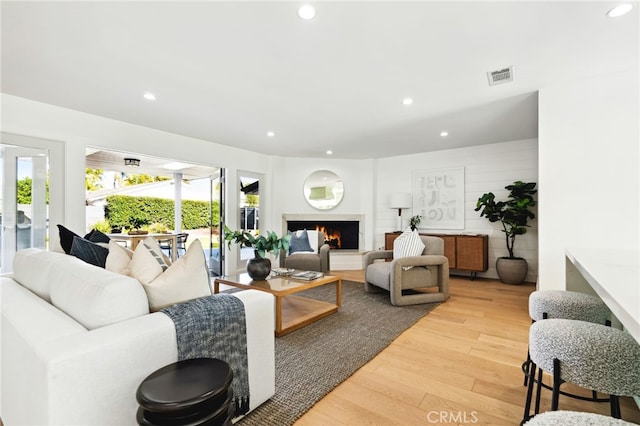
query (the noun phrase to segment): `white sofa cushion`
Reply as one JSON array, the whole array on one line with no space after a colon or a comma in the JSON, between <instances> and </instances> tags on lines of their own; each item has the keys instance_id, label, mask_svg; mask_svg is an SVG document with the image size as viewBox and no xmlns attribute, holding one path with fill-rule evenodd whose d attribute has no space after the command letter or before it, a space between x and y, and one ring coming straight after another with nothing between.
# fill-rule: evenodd
<instances>
[{"instance_id":1,"label":"white sofa cushion","mask_svg":"<svg viewBox=\"0 0 640 426\"><path fill-rule=\"evenodd\" d=\"M105 269L117 273L125 275L130 275L129 270L129 265L134 251L122 246L114 240L109 240L109 253L106 260Z\"/></svg>"},{"instance_id":2,"label":"white sofa cushion","mask_svg":"<svg viewBox=\"0 0 640 426\"><path fill-rule=\"evenodd\" d=\"M14 257L13 262L13 278L23 286L30 290L47 302L51 302L50 289L51 281L49 277L52 265L68 257L64 252L58 252L54 253L35 248L29 248L17 252Z\"/></svg>"},{"instance_id":3,"label":"white sofa cushion","mask_svg":"<svg viewBox=\"0 0 640 426\"><path fill-rule=\"evenodd\" d=\"M89 330L149 313L148 302L145 291L136 279L109 271L86 263L74 257L63 255L58 262L53 263L48 278L51 282L51 288L50 292L52 304L73 318ZM61 256L54 253L48 253L52 255Z\"/></svg>"}]
</instances>

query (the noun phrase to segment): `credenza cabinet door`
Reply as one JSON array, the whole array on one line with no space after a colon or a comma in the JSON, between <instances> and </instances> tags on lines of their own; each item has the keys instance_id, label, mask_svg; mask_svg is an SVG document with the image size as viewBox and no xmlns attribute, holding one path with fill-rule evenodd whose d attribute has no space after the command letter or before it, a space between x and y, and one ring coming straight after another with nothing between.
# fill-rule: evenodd
<instances>
[{"instance_id":1,"label":"credenza cabinet door","mask_svg":"<svg viewBox=\"0 0 640 426\"><path fill-rule=\"evenodd\" d=\"M488 236L456 236L456 253L457 269L473 271L486 271L488 268Z\"/></svg>"},{"instance_id":2,"label":"credenza cabinet door","mask_svg":"<svg viewBox=\"0 0 640 426\"><path fill-rule=\"evenodd\" d=\"M449 268L454 269L474 272L485 272L488 268L488 235L466 235L444 234L434 234L420 233L420 235L424 235L440 237L444 240L444 255L449 259ZM389 250L393 249L393 242L401 233L385 233L385 249Z\"/></svg>"}]
</instances>

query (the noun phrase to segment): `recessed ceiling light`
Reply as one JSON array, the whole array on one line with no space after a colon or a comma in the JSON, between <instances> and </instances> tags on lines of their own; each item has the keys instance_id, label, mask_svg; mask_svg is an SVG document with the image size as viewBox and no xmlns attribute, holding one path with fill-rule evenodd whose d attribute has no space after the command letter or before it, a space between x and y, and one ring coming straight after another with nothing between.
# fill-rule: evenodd
<instances>
[{"instance_id":1,"label":"recessed ceiling light","mask_svg":"<svg viewBox=\"0 0 640 426\"><path fill-rule=\"evenodd\" d=\"M297 13L300 18L305 20L309 20L314 18L315 14L315 10L313 6L309 5L301 5L303 6L299 7Z\"/></svg>"},{"instance_id":2,"label":"recessed ceiling light","mask_svg":"<svg viewBox=\"0 0 640 426\"><path fill-rule=\"evenodd\" d=\"M448 132L446 131L442 131L440 134L441 137L446 137L448 136Z\"/></svg>"},{"instance_id":3,"label":"recessed ceiling light","mask_svg":"<svg viewBox=\"0 0 640 426\"><path fill-rule=\"evenodd\" d=\"M152 101L156 100L156 96L153 93L147 92L144 94L144 98L148 100Z\"/></svg>"},{"instance_id":4,"label":"recessed ceiling light","mask_svg":"<svg viewBox=\"0 0 640 426\"><path fill-rule=\"evenodd\" d=\"M272 131L268 131L270 132L267 132L267 136L270 137L274 137L275 135L276 134Z\"/></svg>"},{"instance_id":5,"label":"recessed ceiling light","mask_svg":"<svg viewBox=\"0 0 640 426\"><path fill-rule=\"evenodd\" d=\"M408 97L402 100L402 104L406 106L414 104L413 103L413 99Z\"/></svg>"},{"instance_id":6,"label":"recessed ceiling light","mask_svg":"<svg viewBox=\"0 0 640 426\"><path fill-rule=\"evenodd\" d=\"M326 153L328 155L332 155L333 154L332 150L327 150Z\"/></svg>"},{"instance_id":7,"label":"recessed ceiling light","mask_svg":"<svg viewBox=\"0 0 640 426\"><path fill-rule=\"evenodd\" d=\"M624 15L633 9L631 4L622 4L608 11L606 15L609 17L618 17Z\"/></svg>"}]
</instances>

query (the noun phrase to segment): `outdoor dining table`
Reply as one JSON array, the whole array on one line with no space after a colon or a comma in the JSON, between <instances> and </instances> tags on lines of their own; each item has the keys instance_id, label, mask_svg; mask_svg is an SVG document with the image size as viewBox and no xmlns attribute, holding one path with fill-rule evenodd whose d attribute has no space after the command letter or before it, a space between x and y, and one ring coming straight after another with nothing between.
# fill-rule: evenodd
<instances>
[{"instance_id":1,"label":"outdoor dining table","mask_svg":"<svg viewBox=\"0 0 640 426\"><path fill-rule=\"evenodd\" d=\"M133 235L122 233L116 233L114 234L107 234L110 238L116 241L121 241L130 242L130 247L133 251L141 241L148 237L151 237L158 241L169 240L171 243L171 259L174 263L177 259L177 240L178 234L174 233L151 233L139 235Z\"/></svg>"}]
</instances>

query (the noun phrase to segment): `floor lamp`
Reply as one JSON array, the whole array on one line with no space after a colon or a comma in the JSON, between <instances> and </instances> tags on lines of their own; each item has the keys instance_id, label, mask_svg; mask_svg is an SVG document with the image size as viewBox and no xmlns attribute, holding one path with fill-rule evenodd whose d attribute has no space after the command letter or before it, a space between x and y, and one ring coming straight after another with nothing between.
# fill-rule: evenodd
<instances>
[{"instance_id":1,"label":"floor lamp","mask_svg":"<svg viewBox=\"0 0 640 426\"><path fill-rule=\"evenodd\" d=\"M412 204L412 198L411 194L407 193L394 193L391 197L390 207L394 209L398 209L397 227L398 231L402 232L402 209L410 208Z\"/></svg>"}]
</instances>

